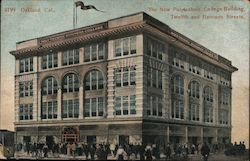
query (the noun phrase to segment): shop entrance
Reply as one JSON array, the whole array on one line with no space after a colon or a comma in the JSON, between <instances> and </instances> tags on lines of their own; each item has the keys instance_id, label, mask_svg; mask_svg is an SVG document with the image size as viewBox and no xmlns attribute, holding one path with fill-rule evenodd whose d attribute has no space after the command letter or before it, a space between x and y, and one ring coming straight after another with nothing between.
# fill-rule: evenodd
<instances>
[{"instance_id":1,"label":"shop entrance","mask_svg":"<svg viewBox=\"0 0 250 161\"><path fill-rule=\"evenodd\" d=\"M125 135L119 135L119 145L123 146L128 145L129 145L129 136Z\"/></svg>"},{"instance_id":2,"label":"shop entrance","mask_svg":"<svg viewBox=\"0 0 250 161\"><path fill-rule=\"evenodd\" d=\"M79 129L75 127L66 127L63 129L62 138L62 142L71 142L71 143L75 142L79 142Z\"/></svg>"}]
</instances>

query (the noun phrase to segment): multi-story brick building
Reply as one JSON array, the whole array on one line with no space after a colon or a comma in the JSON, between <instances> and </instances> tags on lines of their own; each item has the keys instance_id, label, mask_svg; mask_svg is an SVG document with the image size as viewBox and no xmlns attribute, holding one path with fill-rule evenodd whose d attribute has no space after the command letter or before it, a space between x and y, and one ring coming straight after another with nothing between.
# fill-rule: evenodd
<instances>
[{"instance_id":1,"label":"multi-story brick building","mask_svg":"<svg viewBox=\"0 0 250 161\"><path fill-rule=\"evenodd\" d=\"M15 56L16 65L15 70L15 126L17 143L29 141L36 142L46 141L53 142L66 142L70 141L83 142L112 142L117 143L130 142L134 143L145 142L154 142L162 144L168 142L175 143L182 142L199 143L204 141L212 143L230 141L231 133L231 113L232 109L231 98L232 85L231 80L232 73L237 70L230 61L202 46L170 28L171 27L142 12L114 19L101 23L17 43L16 50L10 53Z\"/></svg>"}]
</instances>

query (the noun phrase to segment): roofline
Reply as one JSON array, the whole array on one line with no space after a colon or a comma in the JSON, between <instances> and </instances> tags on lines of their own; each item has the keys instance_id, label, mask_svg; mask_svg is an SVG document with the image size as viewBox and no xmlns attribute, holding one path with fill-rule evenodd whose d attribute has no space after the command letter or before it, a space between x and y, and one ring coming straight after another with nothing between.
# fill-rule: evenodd
<instances>
[{"instance_id":1,"label":"roofline","mask_svg":"<svg viewBox=\"0 0 250 161\"><path fill-rule=\"evenodd\" d=\"M143 21L151 22L153 26L154 27L161 31L162 31L166 34L172 35L170 34L172 33L177 35L177 37L174 36L174 38L179 39L184 39L184 41L188 41L189 43L194 45L196 47L200 48L201 52L205 55L210 56L204 52L214 55L217 57L216 61L221 61L218 57L219 57L222 59L222 63L226 65L232 69L232 71L236 71L239 69L233 66L232 67L231 61L220 55L219 55L193 40L187 37L175 30L171 28L165 23L144 12L142 11L140 12L138 12L127 15L122 16L104 21L99 23L93 24L86 26L60 32L49 35L44 36L26 40L18 42L15 44L19 44L32 40L37 40L37 41L55 36L58 36L69 33L68 34L76 32L77 32L78 29L79 31L100 25L108 25L108 22L115 20L132 16L142 14L143 18L142 16ZM15 51L21 50L22 49L17 49L19 50L10 51L10 55L11 54L15 56ZM194 47L190 46L191 47L195 49ZM181 42L184 43L186 42ZM155 24L154 22L155 20Z\"/></svg>"}]
</instances>

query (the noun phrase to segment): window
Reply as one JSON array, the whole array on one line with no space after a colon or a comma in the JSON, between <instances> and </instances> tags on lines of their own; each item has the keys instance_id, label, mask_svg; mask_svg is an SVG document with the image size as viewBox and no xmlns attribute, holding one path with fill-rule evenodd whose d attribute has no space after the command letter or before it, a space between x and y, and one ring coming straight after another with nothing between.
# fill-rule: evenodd
<instances>
[{"instance_id":1,"label":"window","mask_svg":"<svg viewBox=\"0 0 250 161\"><path fill-rule=\"evenodd\" d=\"M29 72L33 71L33 57L29 57L31 58L24 58L19 60L19 71L20 73Z\"/></svg>"},{"instance_id":2,"label":"window","mask_svg":"<svg viewBox=\"0 0 250 161\"><path fill-rule=\"evenodd\" d=\"M120 87L134 85L136 84L136 67L134 66L130 67L116 68L115 71L115 83L116 87Z\"/></svg>"},{"instance_id":3,"label":"window","mask_svg":"<svg viewBox=\"0 0 250 161\"><path fill-rule=\"evenodd\" d=\"M79 114L79 100L77 99L73 100L63 100L62 108L63 118L78 118Z\"/></svg>"},{"instance_id":4,"label":"window","mask_svg":"<svg viewBox=\"0 0 250 161\"><path fill-rule=\"evenodd\" d=\"M169 53L170 51L170 61L173 66L183 69L185 68L184 65L184 63L186 59L185 55L181 53L179 53L179 51L174 50L176 49L170 48Z\"/></svg>"},{"instance_id":5,"label":"window","mask_svg":"<svg viewBox=\"0 0 250 161\"><path fill-rule=\"evenodd\" d=\"M189 87L189 96L195 98L199 99L200 97L200 90L199 83L196 81L192 81L189 85L188 89Z\"/></svg>"},{"instance_id":6,"label":"window","mask_svg":"<svg viewBox=\"0 0 250 161\"><path fill-rule=\"evenodd\" d=\"M199 62L200 61L194 58L190 57L189 60L189 72L192 72L190 73L201 75L201 63Z\"/></svg>"},{"instance_id":7,"label":"window","mask_svg":"<svg viewBox=\"0 0 250 161\"><path fill-rule=\"evenodd\" d=\"M51 77L46 78L42 83L42 95L47 95L56 94L57 92L57 82L55 78L51 76Z\"/></svg>"},{"instance_id":8,"label":"window","mask_svg":"<svg viewBox=\"0 0 250 161\"><path fill-rule=\"evenodd\" d=\"M88 45L84 47L84 62L88 62L93 61L100 60L104 59L105 51L105 47L104 43L97 43L99 44L94 44Z\"/></svg>"},{"instance_id":9,"label":"window","mask_svg":"<svg viewBox=\"0 0 250 161\"><path fill-rule=\"evenodd\" d=\"M147 105L148 103L147 111L147 115L158 116L162 116L162 98L159 96L148 96L147 98L148 100Z\"/></svg>"},{"instance_id":10,"label":"window","mask_svg":"<svg viewBox=\"0 0 250 161\"><path fill-rule=\"evenodd\" d=\"M75 64L78 64L79 62L79 49L68 49L70 50L66 50L62 52L63 64L63 66Z\"/></svg>"},{"instance_id":11,"label":"window","mask_svg":"<svg viewBox=\"0 0 250 161\"><path fill-rule=\"evenodd\" d=\"M54 101L42 102L42 119L56 119L57 117L57 109L58 109L57 105L57 101L55 99Z\"/></svg>"},{"instance_id":12,"label":"window","mask_svg":"<svg viewBox=\"0 0 250 161\"><path fill-rule=\"evenodd\" d=\"M221 93L220 104L227 106L231 105L230 104L230 96L229 92L225 91L222 91Z\"/></svg>"},{"instance_id":13,"label":"window","mask_svg":"<svg viewBox=\"0 0 250 161\"><path fill-rule=\"evenodd\" d=\"M172 78L171 83L171 93L174 94L184 95L184 82L183 77L179 76L181 75L176 75Z\"/></svg>"},{"instance_id":14,"label":"window","mask_svg":"<svg viewBox=\"0 0 250 161\"><path fill-rule=\"evenodd\" d=\"M191 103L189 106L189 119L192 121L199 121L199 105L194 103Z\"/></svg>"},{"instance_id":15,"label":"window","mask_svg":"<svg viewBox=\"0 0 250 161\"><path fill-rule=\"evenodd\" d=\"M103 116L104 112L104 99L103 97L100 97L96 98L86 98L84 102L84 116L87 117L92 117Z\"/></svg>"},{"instance_id":16,"label":"window","mask_svg":"<svg viewBox=\"0 0 250 161\"><path fill-rule=\"evenodd\" d=\"M124 56L132 54L136 54L136 36L131 36L133 37L128 37L120 39L118 39L114 40L114 49L115 57Z\"/></svg>"},{"instance_id":17,"label":"window","mask_svg":"<svg viewBox=\"0 0 250 161\"><path fill-rule=\"evenodd\" d=\"M214 74L214 69L213 68L206 65L205 67L204 65L204 77L208 79L213 80L214 79L214 75L213 72Z\"/></svg>"},{"instance_id":18,"label":"window","mask_svg":"<svg viewBox=\"0 0 250 161\"><path fill-rule=\"evenodd\" d=\"M172 102L171 115L172 113L172 118L179 119L184 119L184 101L182 100L175 100Z\"/></svg>"},{"instance_id":19,"label":"window","mask_svg":"<svg viewBox=\"0 0 250 161\"><path fill-rule=\"evenodd\" d=\"M27 81L23 82L19 82L19 97L22 97L33 96L33 81Z\"/></svg>"},{"instance_id":20,"label":"window","mask_svg":"<svg viewBox=\"0 0 250 161\"><path fill-rule=\"evenodd\" d=\"M211 122L212 124L213 120L213 110L212 106L210 106L206 104L204 106L204 122Z\"/></svg>"},{"instance_id":21,"label":"window","mask_svg":"<svg viewBox=\"0 0 250 161\"><path fill-rule=\"evenodd\" d=\"M114 109L115 111L115 115L132 115L136 114L136 97L135 95L131 95L129 96L116 96L115 99L115 105Z\"/></svg>"},{"instance_id":22,"label":"window","mask_svg":"<svg viewBox=\"0 0 250 161\"><path fill-rule=\"evenodd\" d=\"M41 68L44 69L53 68L58 66L58 54L56 53L49 53L49 54L42 56Z\"/></svg>"},{"instance_id":23,"label":"window","mask_svg":"<svg viewBox=\"0 0 250 161\"><path fill-rule=\"evenodd\" d=\"M161 60L162 60L164 49L164 45L159 42L155 40L150 39L149 37L147 40L147 53L148 55L158 59Z\"/></svg>"},{"instance_id":24,"label":"window","mask_svg":"<svg viewBox=\"0 0 250 161\"><path fill-rule=\"evenodd\" d=\"M204 92L204 101L213 102L213 92L211 87L205 87Z\"/></svg>"},{"instance_id":25,"label":"window","mask_svg":"<svg viewBox=\"0 0 250 161\"><path fill-rule=\"evenodd\" d=\"M85 90L98 90L103 89L104 80L101 72L97 70L93 70L91 71L86 75L84 85L85 83Z\"/></svg>"},{"instance_id":26,"label":"window","mask_svg":"<svg viewBox=\"0 0 250 161\"><path fill-rule=\"evenodd\" d=\"M228 114L229 114L227 110L220 110L220 114L219 119L220 124L225 124L225 125L229 124L229 119Z\"/></svg>"},{"instance_id":27,"label":"window","mask_svg":"<svg viewBox=\"0 0 250 161\"><path fill-rule=\"evenodd\" d=\"M33 118L33 104L20 104L19 107L19 120L32 120Z\"/></svg>"},{"instance_id":28,"label":"window","mask_svg":"<svg viewBox=\"0 0 250 161\"><path fill-rule=\"evenodd\" d=\"M130 113L132 114L136 114L136 97L137 96L133 95L131 96L130 97Z\"/></svg>"},{"instance_id":29,"label":"window","mask_svg":"<svg viewBox=\"0 0 250 161\"><path fill-rule=\"evenodd\" d=\"M148 68L147 77L148 86L156 88L162 89L162 72L156 69L150 68Z\"/></svg>"},{"instance_id":30,"label":"window","mask_svg":"<svg viewBox=\"0 0 250 161\"><path fill-rule=\"evenodd\" d=\"M78 78L76 74L68 74L64 77L63 82L63 86L62 84L63 90L63 92L69 93L72 92L78 92L79 90L79 82Z\"/></svg>"}]
</instances>

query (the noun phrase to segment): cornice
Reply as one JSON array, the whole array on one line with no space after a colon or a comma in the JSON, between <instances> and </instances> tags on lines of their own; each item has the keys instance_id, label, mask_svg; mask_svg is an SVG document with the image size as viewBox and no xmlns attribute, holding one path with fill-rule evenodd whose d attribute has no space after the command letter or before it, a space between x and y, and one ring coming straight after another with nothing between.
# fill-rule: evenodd
<instances>
[{"instance_id":1,"label":"cornice","mask_svg":"<svg viewBox=\"0 0 250 161\"><path fill-rule=\"evenodd\" d=\"M194 55L228 71L233 72L238 70L236 67L232 66L230 61L199 44L172 29L167 25L155 22L156 18L153 22L150 18L139 22L132 23L127 25L109 28L108 25L108 21L106 22L93 25L60 33L48 36L37 38L37 45L33 47L29 47L9 52L17 58L25 56L31 56L38 55L44 52L47 52L51 50L61 50L64 48L75 46L79 46L85 42L94 41L107 38L109 39L110 37L125 34L139 32L147 32L151 34L155 34L160 36L166 40L171 44L178 45L190 49L195 52L190 53Z\"/></svg>"}]
</instances>

